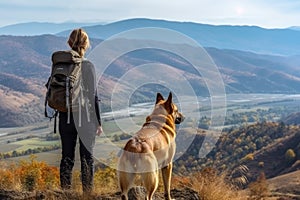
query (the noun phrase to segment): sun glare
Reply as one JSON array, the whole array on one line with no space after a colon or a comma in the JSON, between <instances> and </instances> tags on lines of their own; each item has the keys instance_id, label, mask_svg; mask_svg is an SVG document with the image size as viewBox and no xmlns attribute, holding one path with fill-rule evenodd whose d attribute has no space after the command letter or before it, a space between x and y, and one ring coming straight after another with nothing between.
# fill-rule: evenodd
<instances>
[{"instance_id":1,"label":"sun glare","mask_svg":"<svg viewBox=\"0 0 300 200\"><path fill-rule=\"evenodd\" d=\"M241 15L243 15L245 12L244 8L240 6L236 6L238 7L235 7L235 10L236 14Z\"/></svg>"}]
</instances>

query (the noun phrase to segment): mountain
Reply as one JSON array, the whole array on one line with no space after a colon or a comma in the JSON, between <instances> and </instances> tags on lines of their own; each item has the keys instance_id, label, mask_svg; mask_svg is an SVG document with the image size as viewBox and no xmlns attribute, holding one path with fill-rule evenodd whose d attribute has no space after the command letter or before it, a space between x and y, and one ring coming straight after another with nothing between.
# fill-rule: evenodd
<instances>
[{"instance_id":1,"label":"mountain","mask_svg":"<svg viewBox=\"0 0 300 200\"><path fill-rule=\"evenodd\" d=\"M0 92L1 100L0 111L0 121L1 127L20 126L31 123L36 122L40 120L43 112L42 103L45 90L44 86L46 78L49 74L50 70L50 56L52 51L62 48L65 48L65 39L49 35L45 35L41 36L30 37L4 36L0 36L0 45L5 47L5 49L0 50Z\"/></svg>"},{"instance_id":2,"label":"mountain","mask_svg":"<svg viewBox=\"0 0 300 200\"><path fill-rule=\"evenodd\" d=\"M297 127L290 129L290 131L286 131L285 137L275 139L274 141L270 141L270 143L257 151L253 153L254 160L246 158L243 164L247 165L249 169L248 175L250 181L255 180L258 174L263 170L266 175L266 177L271 178L298 170L300 167L300 157L299 153L300 143L300 133ZM291 155L287 152L292 151ZM281 130L278 130L277 134L281 134L278 132Z\"/></svg>"},{"instance_id":3,"label":"mountain","mask_svg":"<svg viewBox=\"0 0 300 200\"><path fill-rule=\"evenodd\" d=\"M71 30L75 28L82 27L87 30L91 38L106 39L115 34L132 29L147 27L154 27L170 29L182 33L198 42L201 46L208 47L213 47L223 49L231 49L254 52L264 54L287 55L300 55L300 42L298 38L300 37L300 27L295 26L284 29L267 29L256 26L243 26L221 25L213 25L189 22L178 22L174 21L158 20L139 18L135 18L109 23L100 22L98 23L77 23L73 22L59 23L35 22L21 23L0 27L0 35L26 36L30 36L46 34L56 34L59 36L68 36Z\"/></svg>"},{"instance_id":4,"label":"mountain","mask_svg":"<svg viewBox=\"0 0 300 200\"><path fill-rule=\"evenodd\" d=\"M247 92L252 93L269 93L267 92L276 93L296 93L300 90L299 84L300 78L299 63L299 57L297 57L298 61L297 62L295 57L275 56L259 54L248 52L232 50L223 50L212 48L207 48L206 50L219 68L227 87L226 88L226 92L239 92L243 93Z\"/></svg>"},{"instance_id":5,"label":"mountain","mask_svg":"<svg viewBox=\"0 0 300 200\"><path fill-rule=\"evenodd\" d=\"M100 23L70 23L72 22L66 23L57 23L37 22L30 22L26 23L22 23L4 26L0 28L0 35L4 35L25 36L29 36L47 34L55 34L62 31L70 29L72 29L85 26L89 26L94 25Z\"/></svg>"},{"instance_id":6,"label":"mountain","mask_svg":"<svg viewBox=\"0 0 300 200\"><path fill-rule=\"evenodd\" d=\"M175 163L176 169L185 169L184 171L200 170L206 167L211 167L221 172L227 171L231 173L233 177L239 175L239 171L235 172L240 166L246 166L248 170L244 174L249 182L255 181L261 172L265 173L266 178L272 178L295 171L300 170L300 130L299 126L288 126L283 123L265 122L242 126L237 128L233 128L227 132L224 132L212 150L203 158L199 158L198 154L203 142L205 136L209 136L214 134L213 131L203 130L199 129L197 134L189 148ZM189 132L184 129L181 131ZM189 162L188 160L192 160L194 162Z\"/></svg>"},{"instance_id":7,"label":"mountain","mask_svg":"<svg viewBox=\"0 0 300 200\"><path fill-rule=\"evenodd\" d=\"M153 27L157 27L169 29L177 31L197 41L201 46L208 47L213 47L221 49L230 49L255 52L262 54L289 55L300 55L300 32L292 29L266 29L255 26L241 26L219 25L212 25L187 22L179 22L160 20L156 20L139 18L137 19L130 19L107 24L103 25L87 26L84 27L91 37L105 39L115 34L128 30L136 28ZM57 34L60 36L66 36L69 34L70 30Z\"/></svg>"},{"instance_id":8,"label":"mountain","mask_svg":"<svg viewBox=\"0 0 300 200\"><path fill-rule=\"evenodd\" d=\"M296 113L293 113L288 116L284 119L283 120L284 123L292 125L299 125L300 123L300 113L298 112L294 112Z\"/></svg>"},{"instance_id":9,"label":"mountain","mask_svg":"<svg viewBox=\"0 0 300 200\"><path fill-rule=\"evenodd\" d=\"M293 26L288 29L300 31L300 26Z\"/></svg>"},{"instance_id":10,"label":"mountain","mask_svg":"<svg viewBox=\"0 0 300 200\"><path fill-rule=\"evenodd\" d=\"M14 126L23 125L42 119L43 101L45 89L44 85L50 73L50 58L53 51L67 49L66 38L52 35L41 35L39 36L0 36L0 45L6 48L0 49L0 90L1 96L0 113L1 126ZM250 52L231 50L225 50L214 48L206 48L206 50L215 62L221 72L227 93L300 93L300 80L299 57L295 56L279 56L258 54ZM175 71L180 74L188 80L194 89L197 95L205 96L209 94L205 82L187 61L169 52L152 49L141 49L143 50L134 51L120 57L110 64L106 71L106 75L101 83L99 92L103 101L104 111L109 111L110 100L109 98L118 79L127 71L139 65L156 62L173 66ZM132 103L144 102L152 98L157 90L157 86L153 85L149 85L141 90L136 94L138 98L132 98ZM173 76L174 80L178 86L184 83L184 79ZM102 41L98 39L91 39L92 47L95 47ZM29 116L28 108L37 114ZM180 48L177 44L166 44L173 48L177 47ZM123 91L129 90L128 85L123 85ZM143 78L141 74L136 74L135 77ZM189 50L193 53L193 47Z\"/></svg>"}]
</instances>

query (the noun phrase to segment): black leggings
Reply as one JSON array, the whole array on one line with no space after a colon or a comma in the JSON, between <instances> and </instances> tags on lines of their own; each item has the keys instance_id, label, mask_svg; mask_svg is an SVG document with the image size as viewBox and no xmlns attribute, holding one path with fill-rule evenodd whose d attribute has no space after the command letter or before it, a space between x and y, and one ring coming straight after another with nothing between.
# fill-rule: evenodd
<instances>
[{"instance_id":1,"label":"black leggings","mask_svg":"<svg viewBox=\"0 0 300 200\"><path fill-rule=\"evenodd\" d=\"M62 149L62 157L60 165L60 181L62 189L70 189L72 180L72 170L74 165L75 159L75 150L78 134L79 138L80 147L79 151L80 153L81 169L81 175L82 187L84 192L88 192L92 190L93 186L94 166L93 153L93 149L95 140L96 130L96 124L88 122L83 118L83 122L84 126L80 127L75 125L74 119L72 113L70 116L70 122L68 125L67 120L68 118L67 113L59 112L59 131L61 139Z\"/></svg>"}]
</instances>

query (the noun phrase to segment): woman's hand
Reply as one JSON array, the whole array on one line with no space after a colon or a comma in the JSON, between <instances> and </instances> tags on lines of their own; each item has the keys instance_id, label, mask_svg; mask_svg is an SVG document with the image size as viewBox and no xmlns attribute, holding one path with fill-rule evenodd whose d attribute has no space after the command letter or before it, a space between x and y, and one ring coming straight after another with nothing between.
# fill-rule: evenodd
<instances>
[{"instance_id":1,"label":"woman's hand","mask_svg":"<svg viewBox=\"0 0 300 200\"><path fill-rule=\"evenodd\" d=\"M97 136L100 136L103 132L102 126L100 124L97 128L96 133Z\"/></svg>"}]
</instances>

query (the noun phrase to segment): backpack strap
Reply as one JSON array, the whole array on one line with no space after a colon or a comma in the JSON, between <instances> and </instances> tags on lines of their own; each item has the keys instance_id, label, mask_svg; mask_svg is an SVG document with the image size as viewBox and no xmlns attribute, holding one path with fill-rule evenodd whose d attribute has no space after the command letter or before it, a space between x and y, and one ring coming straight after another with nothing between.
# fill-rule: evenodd
<instances>
[{"instance_id":1,"label":"backpack strap","mask_svg":"<svg viewBox=\"0 0 300 200\"><path fill-rule=\"evenodd\" d=\"M56 130L57 124L57 119L58 111L56 111L54 117L54 133L56 133L56 132L57 128Z\"/></svg>"},{"instance_id":2,"label":"backpack strap","mask_svg":"<svg viewBox=\"0 0 300 200\"><path fill-rule=\"evenodd\" d=\"M81 97L78 98L78 102L79 106L78 104L79 108L79 127L81 127L82 118L81 117Z\"/></svg>"},{"instance_id":3,"label":"backpack strap","mask_svg":"<svg viewBox=\"0 0 300 200\"><path fill-rule=\"evenodd\" d=\"M87 121L90 122L90 117L89 104L89 100L87 97L85 100L85 106L87 117Z\"/></svg>"},{"instance_id":4,"label":"backpack strap","mask_svg":"<svg viewBox=\"0 0 300 200\"><path fill-rule=\"evenodd\" d=\"M66 104L68 116L67 120L67 124L70 124L70 111L71 113L69 98L70 97L69 88L70 80L68 76L66 79Z\"/></svg>"}]
</instances>

